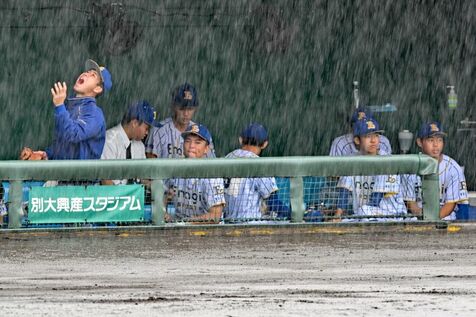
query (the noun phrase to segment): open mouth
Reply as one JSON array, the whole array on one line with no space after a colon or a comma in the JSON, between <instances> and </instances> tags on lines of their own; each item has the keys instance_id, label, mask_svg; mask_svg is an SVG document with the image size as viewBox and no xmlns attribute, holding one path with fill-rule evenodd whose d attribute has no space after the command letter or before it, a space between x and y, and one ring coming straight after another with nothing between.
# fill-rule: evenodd
<instances>
[{"instance_id":1,"label":"open mouth","mask_svg":"<svg viewBox=\"0 0 476 317\"><path fill-rule=\"evenodd\" d=\"M77 84L81 85L82 84L83 84L85 80L83 79L85 78L81 77L77 80Z\"/></svg>"}]
</instances>

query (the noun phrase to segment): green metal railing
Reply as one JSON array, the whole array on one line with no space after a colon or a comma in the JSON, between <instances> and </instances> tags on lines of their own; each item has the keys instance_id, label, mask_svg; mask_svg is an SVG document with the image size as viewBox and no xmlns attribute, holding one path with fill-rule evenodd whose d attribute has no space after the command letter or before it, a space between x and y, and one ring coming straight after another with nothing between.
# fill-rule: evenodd
<instances>
[{"instance_id":1,"label":"green metal railing","mask_svg":"<svg viewBox=\"0 0 476 317\"><path fill-rule=\"evenodd\" d=\"M422 176L422 189L425 200L423 207L423 216L425 220L439 220L438 162L427 155L396 155L391 156L309 157L277 157L253 159L167 159L121 160L15 161L0 161L0 179L10 181L9 208L9 228L17 228L21 226L22 182L26 180L62 180L115 179L139 178L152 180L152 223L158 225L163 224L165 210L162 192L162 180L169 178L204 177L262 177L267 176L290 177L291 217L291 222L302 222L304 214L303 176L337 176L403 174L416 174Z\"/></svg>"}]
</instances>

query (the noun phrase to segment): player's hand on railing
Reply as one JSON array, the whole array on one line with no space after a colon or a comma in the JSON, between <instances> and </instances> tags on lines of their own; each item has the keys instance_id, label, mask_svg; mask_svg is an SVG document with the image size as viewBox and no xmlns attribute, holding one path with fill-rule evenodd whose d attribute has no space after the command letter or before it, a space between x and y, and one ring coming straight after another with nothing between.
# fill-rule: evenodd
<instances>
[{"instance_id":1,"label":"player's hand on railing","mask_svg":"<svg viewBox=\"0 0 476 317\"><path fill-rule=\"evenodd\" d=\"M22 160L28 160L32 154L33 152L32 148L24 147L21 152L20 155L19 159Z\"/></svg>"},{"instance_id":2,"label":"player's hand on railing","mask_svg":"<svg viewBox=\"0 0 476 317\"><path fill-rule=\"evenodd\" d=\"M30 148L26 147L24 147L21 152L20 155L20 159L23 160L46 160L48 159L47 155L45 151L34 151Z\"/></svg>"},{"instance_id":3,"label":"player's hand on railing","mask_svg":"<svg viewBox=\"0 0 476 317\"><path fill-rule=\"evenodd\" d=\"M339 208L335 211L334 216L330 221L331 222L341 222L342 220L341 218L344 212L342 209Z\"/></svg>"}]
</instances>

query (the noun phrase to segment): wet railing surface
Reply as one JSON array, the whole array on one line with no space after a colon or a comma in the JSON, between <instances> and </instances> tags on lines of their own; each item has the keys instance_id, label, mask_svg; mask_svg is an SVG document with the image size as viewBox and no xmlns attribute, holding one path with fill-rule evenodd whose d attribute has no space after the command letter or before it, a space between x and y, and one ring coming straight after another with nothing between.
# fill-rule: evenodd
<instances>
[{"instance_id":1,"label":"wet railing surface","mask_svg":"<svg viewBox=\"0 0 476 317\"><path fill-rule=\"evenodd\" d=\"M39 224L79 223L68 218L73 212L82 213L84 208L94 212L94 217L89 214L82 224L122 225L143 223L163 226L166 222L187 224L226 223L249 223L290 222L297 223L305 221L313 222L336 221L335 210L338 202L339 176L372 175L394 175L414 174L422 176L422 191L425 198L422 215L415 217L411 214L379 215L378 220L385 220L439 220L439 210L437 162L426 155L399 155L383 157L280 157L253 159L194 159L172 160L168 159L140 160L54 161L0 161L0 176L8 190L7 200L8 212L8 229ZM175 179L193 179L195 183L202 180L219 179L224 185L216 190L224 193L223 205L218 217L197 217L193 214L179 213L185 201L173 198L185 194L169 183ZM259 215L235 214L229 209L233 186L244 180L260 181L272 177L276 199L259 206ZM101 179L141 179L138 195L128 200L119 194L107 194L103 197L96 193L102 188L136 188L131 186L99 186ZM110 205L118 209L134 209L134 198L142 203L141 214L134 218L128 213L120 217L123 221L93 218L99 215L105 215ZM50 220L44 214L40 215L48 210L58 212L67 212L66 221ZM66 201L64 192L77 190L70 187L86 188L81 199L73 195ZM42 196L32 201L27 190L40 187ZM346 220L358 221L367 217L351 212L345 215ZM240 200L251 199L234 195ZM35 212L36 222L30 220ZM43 195L57 195L55 199ZM169 188L170 198L165 188ZM88 199L90 205L84 205ZM40 181L32 184L31 180ZM277 201L278 207L272 206ZM78 201L84 204L79 207Z\"/></svg>"}]
</instances>

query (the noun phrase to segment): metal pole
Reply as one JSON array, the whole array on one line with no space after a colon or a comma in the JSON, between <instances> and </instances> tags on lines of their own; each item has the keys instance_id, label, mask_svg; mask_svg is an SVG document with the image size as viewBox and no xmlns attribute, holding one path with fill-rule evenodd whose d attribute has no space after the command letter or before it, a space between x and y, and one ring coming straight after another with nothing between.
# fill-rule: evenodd
<instances>
[{"instance_id":1,"label":"metal pole","mask_svg":"<svg viewBox=\"0 0 476 317\"><path fill-rule=\"evenodd\" d=\"M291 214L291 222L303 222L305 207L304 202L304 194L303 177L290 177L290 198L292 211Z\"/></svg>"},{"instance_id":2,"label":"metal pole","mask_svg":"<svg viewBox=\"0 0 476 317\"><path fill-rule=\"evenodd\" d=\"M423 214L424 220L429 220L431 221L440 220L439 211L440 208L439 203L439 176L435 173L436 174L424 175L422 177L422 184L423 206Z\"/></svg>"},{"instance_id":3,"label":"metal pole","mask_svg":"<svg viewBox=\"0 0 476 317\"><path fill-rule=\"evenodd\" d=\"M151 216L153 225L162 225L166 222L164 221L165 211L164 199L163 181L160 179L154 179L151 183L151 210L152 214Z\"/></svg>"},{"instance_id":4,"label":"metal pole","mask_svg":"<svg viewBox=\"0 0 476 317\"><path fill-rule=\"evenodd\" d=\"M9 190L9 197L8 220L8 228L12 229L21 227L21 217L23 213L22 209L23 187L23 182L19 180L11 180Z\"/></svg>"}]
</instances>

